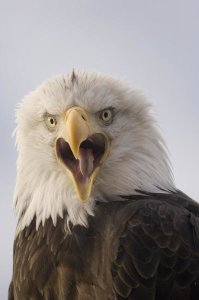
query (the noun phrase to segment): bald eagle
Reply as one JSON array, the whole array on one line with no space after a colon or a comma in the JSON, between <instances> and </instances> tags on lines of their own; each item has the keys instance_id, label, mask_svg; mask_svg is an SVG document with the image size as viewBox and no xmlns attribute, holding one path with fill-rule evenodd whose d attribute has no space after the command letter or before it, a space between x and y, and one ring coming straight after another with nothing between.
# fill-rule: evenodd
<instances>
[{"instance_id":1,"label":"bald eagle","mask_svg":"<svg viewBox=\"0 0 199 300\"><path fill-rule=\"evenodd\" d=\"M13 274L9 290L9 300L120 300L124 299L141 300L199 300L199 205L175 187L165 145L151 112L151 107L143 95L123 81L91 72L74 71L64 75L58 76L47 81L23 99L17 110L16 140L18 147L17 175L14 199L15 209L18 221L14 243Z\"/></svg>"}]
</instances>

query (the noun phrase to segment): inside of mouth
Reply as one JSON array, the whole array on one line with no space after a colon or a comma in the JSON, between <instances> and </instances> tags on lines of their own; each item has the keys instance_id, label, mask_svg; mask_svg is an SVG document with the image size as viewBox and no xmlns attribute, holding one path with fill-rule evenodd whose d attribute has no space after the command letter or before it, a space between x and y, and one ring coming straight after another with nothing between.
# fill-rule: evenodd
<instances>
[{"instance_id":1,"label":"inside of mouth","mask_svg":"<svg viewBox=\"0 0 199 300\"><path fill-rule=\"evenodd\" d=\"M69 145L63 138L59 138L56 143L56 149L58 158L62 161L67 168L71 171L77 182L83 184L87 182L95 169L99 165L102 160L103 156L105 152L105 139L103 135L98 133L93 135L89 137L84 141L80 145L78 159L75 158Z\"/></svg>"}]
</instances>

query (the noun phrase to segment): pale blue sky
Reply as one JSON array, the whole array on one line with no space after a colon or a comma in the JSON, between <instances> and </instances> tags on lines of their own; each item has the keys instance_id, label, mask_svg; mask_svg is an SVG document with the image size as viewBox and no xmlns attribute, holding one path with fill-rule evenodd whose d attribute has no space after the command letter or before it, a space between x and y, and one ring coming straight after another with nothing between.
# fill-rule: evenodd
<instances>
[{"instance_id":1,"label":"pale blue sky","mask_svg":"<svg viewBox=\"0 0 199 300\"><path fill-rule=\"evenodd\" d=\"M1 139L0 156L1 161L0 178L1 197L0 208L0 234L1 238L0 255L0 300L6 299L7 288L11 275L12 249L15 221L12 209L12 196L15 178L15 172L16 151L11 134L14 128L14 112L17 102L27 93L33 89L44 80L53 75L64 72L73 68L94 70L120 77L125 78L134 86L142 88L144 92L155 106L155 113L168 146L174 173L176 185L190 196L199 201L198 176L199 154L199 61L198 57L199 49L199 20L198 16L199 4L198 0L169 0L165 1L157 0L105 0L92 0L23 1L0 1L0 99L1 103L0 124L0 135Z\"/></svg>"}]
</instances>

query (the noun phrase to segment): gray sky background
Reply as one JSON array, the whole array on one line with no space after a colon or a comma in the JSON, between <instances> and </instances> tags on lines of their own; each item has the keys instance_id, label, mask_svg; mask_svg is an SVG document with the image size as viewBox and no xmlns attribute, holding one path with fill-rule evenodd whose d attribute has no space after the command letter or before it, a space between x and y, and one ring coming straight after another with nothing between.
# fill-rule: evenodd
<instances>
[{"instance_id":1,"label":"gray sky background","mask_svg":"<svg viewBox=\"0 0 199 300\"><path fill-rule=\"evenodd\" d=\"M0 211L0 300L6 299L7 289L11 277L12 261L12 247L15 225L15 220L12 208L12 197L16 172L15 168L16 152L11 134L14 128L14 113L17 102L27 93L50 76L64 72L73 68L94 70L128 79L133 86L142 88L155 107L155 113L163 134L167 142L173 167L176 185L194 199L199 200L198 178L199 156L199 62L198 56L199 50L199 1L195 0L150 0L78 0L68 0L4 1L0 0L0 101L1 105L0 118L0 136L1 140L0 155L0 188L1 192Z\"/></svg>"}]
</instances>

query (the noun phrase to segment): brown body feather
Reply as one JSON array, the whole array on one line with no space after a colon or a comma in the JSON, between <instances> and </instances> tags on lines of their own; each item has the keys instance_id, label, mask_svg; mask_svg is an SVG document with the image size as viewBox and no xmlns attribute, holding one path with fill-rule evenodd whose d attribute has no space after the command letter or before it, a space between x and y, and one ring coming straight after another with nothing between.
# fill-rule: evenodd
<instances>
[{"instance_id":1,"label":"brown body feather","mask_svg":"<svg viewBox=\"0 0 199 300\"><path fill-rule=\"evenodd\" d=\"M67 226L67 213L63 219L58 219L56 226L54 226L51 219L46 220L45 224L36 230L36 220L34 219L29 226L19 233L15 240L14 249L14 261L13 276L9 291L9 300L106 300L110 299L155 300L199 300L199 205L180 192L168 194L147 194L125 197L125 200L105 203L98 203L96 207L95 216L88 219L89 223L88 227L77 226L71 227L71 233Z\"/></svg>"}]
</instances>

